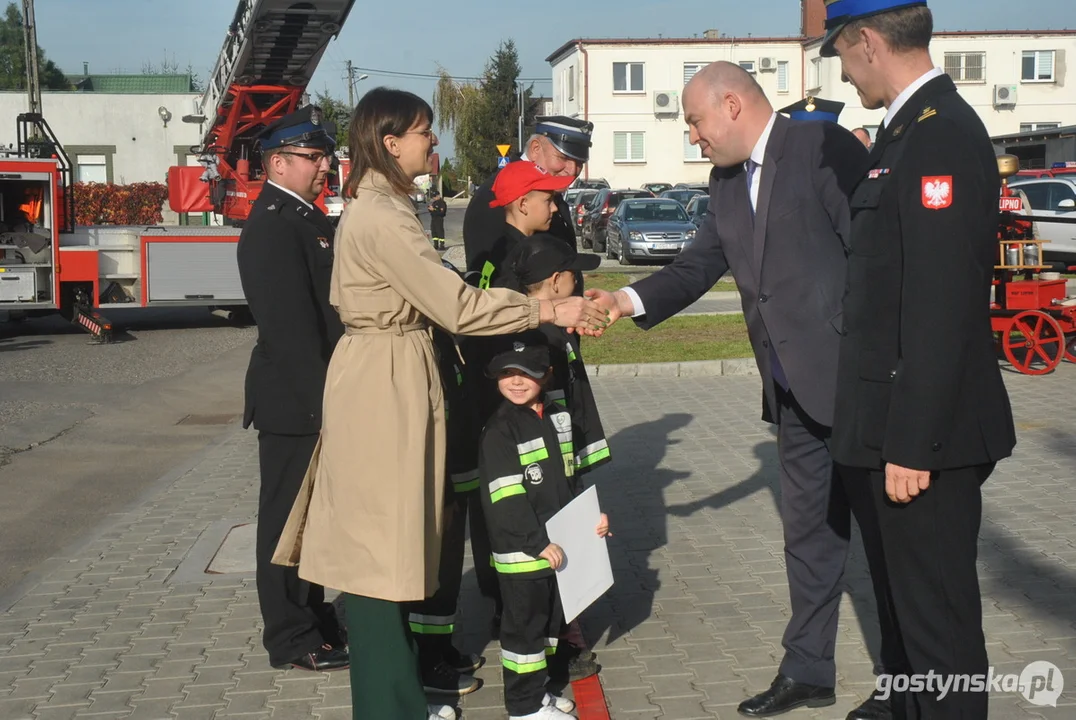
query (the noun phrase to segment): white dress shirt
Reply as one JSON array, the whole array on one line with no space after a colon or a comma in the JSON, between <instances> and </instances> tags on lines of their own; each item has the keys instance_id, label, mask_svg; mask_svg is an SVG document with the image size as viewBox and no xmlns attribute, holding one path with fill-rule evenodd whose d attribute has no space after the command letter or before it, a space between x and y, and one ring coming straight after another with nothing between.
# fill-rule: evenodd
<instances>
[{"instance_id":1,"label":"white dress shirt","mask_svg":"<svg viewBox=\"0 0 1076 720\"><path fill-rule=\"evenodd\" d=\"M914 94L926 84L934 79L943 75L944 73L942 69L936 67L923 75L911 84L897 96L889 108L883 122L885 127L888 128L897 114Z\"/></svg>"},{"instance_id":2,"label":"white dress shirt","mask_svg":"<svg viewBox=\"0 0 1076 720\"><path fill-rule=\"evenodd\" d=\"M753 213L757 206L761 177L765 156L765 151L778 114L774 111L755 145L748 160L743 163L750 182L749 191L752 209ZM637 317L645 314L645 309L642 300L634 289L629 286L622 289L632 301L634 311L631 317Z\"/></svg>"}]
</instances>

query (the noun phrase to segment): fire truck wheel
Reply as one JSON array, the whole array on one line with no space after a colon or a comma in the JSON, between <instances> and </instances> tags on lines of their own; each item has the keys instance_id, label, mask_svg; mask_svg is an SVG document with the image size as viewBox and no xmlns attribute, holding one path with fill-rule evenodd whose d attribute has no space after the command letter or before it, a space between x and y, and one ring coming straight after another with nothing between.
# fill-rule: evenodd
<instances>
[{"instance_id":1,"label":"fire truck wheel","mask_svg":"<svg viewBox=\"0 0 1076 720\"><path fill-rule=\"evenodd\" d=\"M1008 331L1002 334L1002 345L1006 359L1021 373L1031 375L1041 375L1049 373L1057 367L1065 353L1065 336L1059 323L1052 317L1043 312L1029 309L1014 316Z\"/></svg>"}]
</instances>

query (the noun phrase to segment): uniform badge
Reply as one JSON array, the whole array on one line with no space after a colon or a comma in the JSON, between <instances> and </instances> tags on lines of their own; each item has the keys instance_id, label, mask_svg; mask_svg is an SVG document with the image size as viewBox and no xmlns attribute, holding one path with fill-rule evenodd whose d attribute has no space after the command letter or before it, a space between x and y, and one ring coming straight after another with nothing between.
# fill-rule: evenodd
<instances>
[{"instance_id":1,"label":"uniform badge","mask_svg":"<svg viewBox=\"0 0 1076 720\"><path fill-rule=\"evenodd\" d=\"M566 432L571 429L571 416L567 413L557 413L550 416L558 432Z\"/></svg>"},{"instance_id":2,"label":"uniform badge","mask_svg":"<svg viewBox=\"0 0 1076 720\"><path fill-rule=\"evenodd\" d=\"M890 173L890 168L877 168L871 169L868 173L868 179L877 179L881 177Z\"/></svg>"},{"instance_id":3,"label":"uniform badge","mask_svg":"<svg viewBox=\"0 0 1076 720\"><path fill-rule=\"evenodd\" d=\"M899 137L902 133L904 129L903 125L897 127L892 131L892 135L895 139L895 137Z\"/></svg>"},{"instance_id":4,"label":"uniform badge","mask_svg":"<svg viewBox=\"0 0 1076 720\"><path fill-rule=\"evenodd\" d=\"M538 485L542 483L544 479L544 475L541 467L536 463L532 463L526 467L524 474L525 478L533 485Z\"/></svg>"},{"instance_id":5,"label":"uniform badge","mask_svg":"<svg viewBox=\"0 0 1076 720\"><path fill-rule=\"evenodd\" d=\"M310 121L312 125L319 126L322 120L322 116L321 111L317 108L312 108L310 115Z\"/></svg>"},{"instance_id":6,"label":"uniform badge","mask_svg":"<svg viewBox=\"0 0 1076 720\"><path fill-rule=\"evenodd\" d=\"M267 208L267 210L271 211L276 209L276 205L275 203L270 205Z\"/></svg>"},{"instance_id":7,"label":"uniform badge","mask_svg":"<svg viewBox=\"0 0 1076 720\"><path fill-rule=\"evenodd\" d=\"M320 246L324 249L329 249L330 245L328 239L324 237L318 237L318 241Z\"/></svg>"},{"instance_id":8,"label":"uniform badge","mask_svg":"<svg viewBox=\"0 0 1076 720\"><path fill-rule=\"evenodd\" d=\"M516 340L513 344L513 350L516 352L523 352L525 348L525 344Z\"/></svg>"},{"instance_id":9,"label":"uniform badge","mask_svg":"<svg viewBox=\"0 0 1076 720\"><path fill-rule=\"evenodd\" d=\"M928 106L923 109L921 114L918 119L918 122L921 122L933 116L937 115L937 111L933 107Z\"/></svg>"},{"instance_id":10,"label":"uniform badge","mask_svg":"<svg viewBox=\"0 0 1076 720\"><path fill-rule=\"evenodd\" d=\"M953 176L932 176L922 178L922 204L926 209L938 210L950 207L952 203L953 185Z\"/></svg>"}]
</instances>

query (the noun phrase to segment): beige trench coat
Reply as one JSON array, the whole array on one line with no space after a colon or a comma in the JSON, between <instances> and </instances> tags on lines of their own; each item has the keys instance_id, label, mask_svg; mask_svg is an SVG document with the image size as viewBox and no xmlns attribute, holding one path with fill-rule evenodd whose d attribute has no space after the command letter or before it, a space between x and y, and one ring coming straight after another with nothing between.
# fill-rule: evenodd
<instances>
[{"instance_id":1,"label":"beige trench coat","mask_svg":"<svg viewBox=\"0 0 1076 720\"><path fill-rule=\"evenodd\" d=\"M393 601L422 600L436 591L442 520L446 439L442 387L428 323L434 323L455 334L486 335L519 332L538 326L539 303L520 294L500 289L482 291L468 286L455 273L443 267L407 197L394 192L383 175L373 173L366 176L342 216L336 238L330 301L337 309L347 331L333 352L327 374L321 439L275 555L274 563L298 566L301 578L353 594Z\"/></svg>"}]
</instances>

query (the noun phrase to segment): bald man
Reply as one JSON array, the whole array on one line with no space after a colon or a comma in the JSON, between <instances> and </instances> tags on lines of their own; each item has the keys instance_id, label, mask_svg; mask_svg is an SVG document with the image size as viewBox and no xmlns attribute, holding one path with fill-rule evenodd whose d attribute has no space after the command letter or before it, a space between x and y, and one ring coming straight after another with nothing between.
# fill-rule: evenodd
<instances>
[{"instance_id":1,"label":"bald man","mask_svg":"<svg viewBox=\"0 0 1076 720\"><path fill-rule=\"evenodd\" d=\"M630 315L643 330L653 327L697 301L728 270L735 277L763 386L763 418L777 425L781 513L792 615L783 637L784 656L772 687L739 705L740 714L759 717L777 715L798 707L821 707L835 703L835 637L850 530L850 509L845 491L836 481L828 445L833 415L850 215L847 197L863 173L868 151L849 131L827 121L794 121L777 114L755 80L735 64L716 62L697 73L683 91L683 104L691 140L715 166L710 175L709 208L695 240L670 266L617 292L587 291L618 316ZM708 503L669 508L673 514L688 515ZM860 706L849 718L873 718L874 708ZM882 665L892 667L888 655Z\"/></svg>"},{"instance_id":2,"label":"bald man","mask_svg":"<svg viewBox=\"0 0 1076 720\"><path fill-rule=\"evenodd\" d=\"M869 131L863 127L857 127L852 132L855 137L862 142L865 147L870 150L872 146L872 140Z\"/></svg>"}]
</instances>

